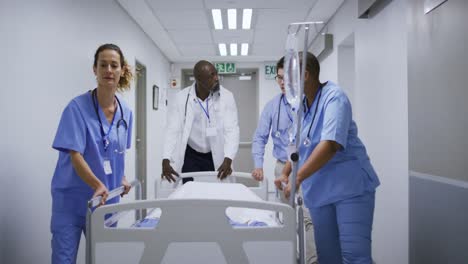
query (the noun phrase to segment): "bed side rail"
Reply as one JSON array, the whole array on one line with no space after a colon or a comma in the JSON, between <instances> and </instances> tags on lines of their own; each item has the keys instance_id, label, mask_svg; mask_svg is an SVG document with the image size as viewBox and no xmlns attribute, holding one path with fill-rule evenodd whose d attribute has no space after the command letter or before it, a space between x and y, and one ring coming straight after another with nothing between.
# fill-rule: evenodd
<instances>
[{"instance_id":1,"label":"bed side rail","mask_svg":"<svg viewBox=\"0 0 468 264\"><path fill-rule=\"evenodd\" d=\"M141 199L141 194L140 189L141 191L141 184L139 180L133 180L130 184L133 190L134 188L136 192L136 199L139 200ZM107 199L111 199L120 195L124 192L124 186L121 186L117 188L110 191L109 192ZM102 198L102 196L98 196L88 201L88 208L93 208L97 206L101 202Z\"/></svg>"},{"instance_id":2,"label":"bed side rail","mask_svg":"<svg viewBox=\"0 0 468 264\"><path fill-rule=\"evenodd\" d=\"M248 263L243 247L244 242L255 241L290 241L291 249L296 251L297 243L296 230L297 226L295 209L287 205L278 203L204 199L162 199L150 201L137 201L130 203L115 204L102 206L96 209L92 216L90 247L93 257L96 243L111 242L144 242L145 248L140 263L160 263L169 244L173 242L218 242L228 263ZM226 211L228 207L249 208L282 212L284 219L283 226L248 228L233 228L226 220ZM145 208L160 208L162 212L157 228L110 228L105 226L105 215L113 212L142 209ZM290 263L295 262L295 253L292 258Z\"/></svg>"},{"instance_id":3,"label":"bed side rail","mask_svg":"<svg viewBox=\"0 0 468 264\"><path fill-rule=\"evenodd\" d=\"M91 256L92 248L91 242L92 238L92 232L89 231L92 229L91 223L92 225L91 220L93 212L92 210L101 202L103 196L98 196L88 201L88 206L86 218L86 230L90 230L87 232L86 245L86 264L92 263L92 254ZM141 201L141 182L136 179L130 182L131 187L131 191L135 189L136 199ZM124 188L125 187L121 186L117 188L110 191L107 199L111 199L120 195L124 192Z\"/></svg>"}]
</instances>

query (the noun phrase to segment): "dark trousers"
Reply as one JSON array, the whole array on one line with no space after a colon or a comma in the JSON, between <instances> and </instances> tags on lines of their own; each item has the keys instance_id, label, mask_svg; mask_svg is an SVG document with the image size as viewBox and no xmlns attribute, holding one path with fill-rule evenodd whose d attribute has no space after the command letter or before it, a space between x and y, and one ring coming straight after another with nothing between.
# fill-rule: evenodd
<instances>
[{"instance_id":1,"label":"dark trousers","mask_svg":"<svg viewBox=\"0 0 468 264\"><path fill-rule=\"evenodd\" d=\"M208 153L201 153L196 151L188 145L187 145L185 153L183 166L182 169L182 173L190 172L209 171L213 171L215 170L211 151ZM184 184L189 181L193 181L193 177L182 178L183 185Z\"/></svg>"}]
</instances>

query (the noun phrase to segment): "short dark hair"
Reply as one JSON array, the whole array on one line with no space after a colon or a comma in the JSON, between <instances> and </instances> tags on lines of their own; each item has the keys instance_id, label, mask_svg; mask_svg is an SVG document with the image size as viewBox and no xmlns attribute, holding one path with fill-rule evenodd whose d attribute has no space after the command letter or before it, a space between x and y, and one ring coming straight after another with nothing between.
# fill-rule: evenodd
<instances>
[{"instance_id":1,"label":"short dark hair","mask_svg":"<svg viewBox=\"0 0 468 264\"><path fill-rule=\"evenodd\" d=\"M276 68L277 74L279 69L283 69L284 67L284 56L280 58L276 64Z\"/></svg>"},{"instance_id":2,"label":"short dark hair","mask_svg":"<svg viewBox=\"0 0 468 264\"><path fill-rule=\"evenodd\" d=\"M313 77L319 78L320 70L320 65L316 56L309 52L307 52L306 69ZM278 61L276 65L276 70L283 69L284 67L284 61L285 57L283 56ZM302 56L303 52L299 52L299 59L301 66L302 64Z\"/></svg>"},{"instance_id":3,"label":"short dark hair","mask_svg":"<svg viewBox=\"0 0 468 264\"><path fill-rule=\"evenodd\" d=\"M199 60L195 65L193 70L194 76L197 79L199 79L201 75L201 71L202 72L204 67L209 66L213 66L214 68L213 64L208 61L204 60Z\"/></svg>"},{"instance_id":4,"label":"short dark hair","mask_svg":"<svg viewBox=\"0 0 468 264\"><path fill-rule=\"evenodd\" d=\"M316 57L316 56L309 52L307 52L306 66L306 70L312 75L312 77L319 79L320 71L320 65L318 60ZM303 52L299 52L299 59L301 66L302 64L302 60Z\"/></svg>"}]
</instances>

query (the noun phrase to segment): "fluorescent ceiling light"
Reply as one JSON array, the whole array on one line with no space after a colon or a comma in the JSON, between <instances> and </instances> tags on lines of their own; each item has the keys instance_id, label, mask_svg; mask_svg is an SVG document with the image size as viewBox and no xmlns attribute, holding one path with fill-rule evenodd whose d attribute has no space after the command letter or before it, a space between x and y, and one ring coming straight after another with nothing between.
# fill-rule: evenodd
<instances>
[{"instance_id":1,"label":"fluorescent ceiling light","mask_svg":"<svg viewBox=\"0 0 468 264\"><path fill-rule=\"evenodd\" d=\"M219 52L221 56L227 56L227 50L226 45L225 43L221 43L217 46L219 47Z\"/></svg>"},{"instance_id":2,"label":"fluorescent ceiling light","mask_svg":"<svg viewBox=\"0 0 468 264\"><path fill-rule=\"evenodd\" d=\"M243 14L242 29L249 29L251 28L252 10L253 9L243 9Z\"/></svg>"},{"instance_id":3,"label":"fluorescent ceiling light","mask_svg":"<svg viewBox=\"0 0 468 264\"><path fill-rule=\"evenodd\" d=\"M227 14L228 12L228 28L231 29L236 29L237 27L237 14L236 9L228 9Z\"/></svg>"},{"instance_id":4,"label":"fluorescent ceiling light","mask_svg":"<svg viewBox=\"0 0 468 264\"><path fill-rule=\"evenodd\" d=\"M230 55L233 56L237 56L237 43L231 43L230 46Z\"/></svg>"},{"instance_id":5,"label":"fluorescent ceiling light","mask_svg":"<svg viewBox=\"0 0 468 264\"><path fill-rule=\"evenodd\" d=\"M212 9L212 14L214 26L216 30L219 30L223 29L223 26L221 14L221 10L219 9Z\"/></svg>"},{"instance_id":6,"label":"fluorescent ceiling light","mask_svg":"<svg viewBox=\"0 0 468 264\"><path fill-rule=\"evenodd\" d=\"M251 76L249 75L241 75L240 77L239 75L239 80L251 80Z\"/></svg>"},{"instance_id":7,"label":"fluorescent ceiling light","mask_svg":"<svg viewBox=\"0 0 468 264\"><path fill-rule=\"evenodd\" d=\"M243 56L247 56L248 54L249 44L247 43L242 43L241 46L241 55Z\"/></svg>"}]
</instances>

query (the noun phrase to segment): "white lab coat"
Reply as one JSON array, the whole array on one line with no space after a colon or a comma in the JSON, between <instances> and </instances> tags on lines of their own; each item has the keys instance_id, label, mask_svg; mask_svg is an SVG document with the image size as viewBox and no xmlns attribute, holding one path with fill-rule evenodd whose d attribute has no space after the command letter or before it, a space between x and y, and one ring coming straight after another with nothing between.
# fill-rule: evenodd
<instances>
[{"instance_id":1,"label":"white lab coat","mask_svg":"<svg viewBox=\"0 0 468 264\"><path fill-rule=\"evenodd\" d=\"M200 107L196 99L195 82L191 85L176 94L175 101L171 103L167 117L167 121L164 145L163 159L170 159L171 165L177 172L181 172L188 140L194 118L194 107ZM219 91L213 94L213 103L209 105L210 121L216 123L217 132L216 136L209 137L209 142L211 149L215 170L221 165L225 157L234 160L239 144L239 135L238 116L236 104L232 93L220 85Z\"/></svg>"}]
</instances>

